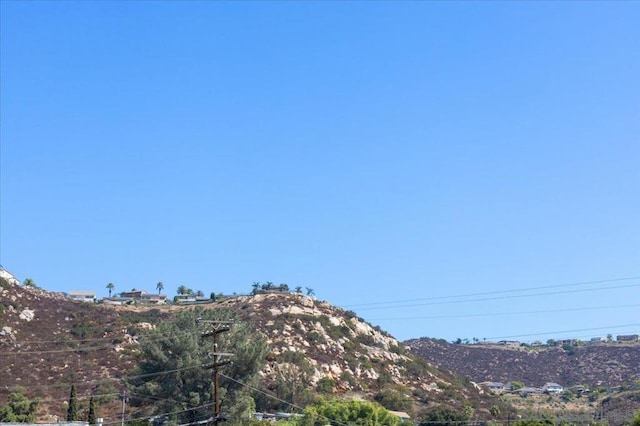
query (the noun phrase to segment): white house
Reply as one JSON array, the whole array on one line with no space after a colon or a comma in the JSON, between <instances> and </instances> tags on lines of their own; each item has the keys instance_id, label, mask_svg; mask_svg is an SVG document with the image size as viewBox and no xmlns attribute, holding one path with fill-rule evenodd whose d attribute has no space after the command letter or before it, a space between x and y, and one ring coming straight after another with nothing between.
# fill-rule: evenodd
<instances>
[{"instance_id":1,"label":"white house","mask_svg":"<svg viewBox=\"0 0 640 426\"><path fill-rule=\"evenodd\" d=\"M79 301L95 303L96 301L96 293L93 291L71 291L67 294L70 299Z\"/></svg>"},{"instance_id":2,"label":"white house","mask_svg":"<svg viewBox=\"0 0 640 426\"><path fill-rule=\"evenodd\" d=\"M4 278L9 284L14 285L20 285L20 281L14 277L11 273L0 266L0 277Z\"/></svg>"},{"instance_id":3,"label":"white house","mask_svg":"<svg viewBox=\"0 0 640 426\"><path fill-rule=\"evenodd\" d=\"M547 382L542 388L543 393L552 394L559 394L563 392L564 390L562 386L556 383L551 382Z\"/></svg>"},{"instance_id":4,"label":"white house","mask_svg":"<svg viewBox=\"0 0 640 426\"><path fill-rule=\"evenodd\" d=\"M192 294L179 294L174 297L175 304L176 303L191 303L196 302L196 296Z\"/></svg>"}]
</instances>

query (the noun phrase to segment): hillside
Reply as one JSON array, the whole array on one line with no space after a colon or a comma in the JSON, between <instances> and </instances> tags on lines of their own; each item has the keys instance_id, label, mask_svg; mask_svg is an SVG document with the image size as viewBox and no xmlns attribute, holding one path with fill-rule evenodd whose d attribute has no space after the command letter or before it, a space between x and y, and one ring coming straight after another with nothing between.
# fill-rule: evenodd
<instances>
[{"instance_id":1,"label":"hillside","mask_svg":"<svg viewBox=\"0 0 640 426\"><path fill-rule=\"evenodd\" d=\"M260 389L269 395L277 391L274 372L288 371L291 382L310 390L336 396L379 401L415 414L422 410L445 405L462 412L467 405L478 418L487 417L492 401L481 393L471 382L444 371L405 351L402 345L391 336L359 319L352 313L300 294L277 293L234 297L218 303L206 305L207 309L225 308L237 313L237 320L249 322L267 338L271 349L262 369ZM149 307L108 307L71 301L60 295L33 288L20 286L3 279L0 283L0 373L2 377L0 400L5 401L10 391L20 385L29 397L39 397L43 399L39 415L50 415L49 419L63 418L71 384L75 384L84 410L90 395L99 395L101 406L101 416L113 420L119 418L120 404L117 396L125 388L120 379L132 373L137 363L136 335L159 321L168 319L178 310L191 308L175 306Z\"/></svg>"},{"instance_id":2,"label":"hillside","mask_svg":"<svg viewBox=\"0 0 640 426\"><path fill-rule=\"evenodd\" d=\"M636 344L604 343L566 348L557 347L549 348L530 348L476 344L472 345L451 344L444 341L427 338L406 340L404 343L411 348L411 352L417 354L440 368L468 377L475 382L494 381L499 382L520 381L529 386L541 386L547 382L554 382L567 386L586 384L591 387L600 386L608 388L631 385L640 380L640 345Z\"/></svg>"}]
</instances>

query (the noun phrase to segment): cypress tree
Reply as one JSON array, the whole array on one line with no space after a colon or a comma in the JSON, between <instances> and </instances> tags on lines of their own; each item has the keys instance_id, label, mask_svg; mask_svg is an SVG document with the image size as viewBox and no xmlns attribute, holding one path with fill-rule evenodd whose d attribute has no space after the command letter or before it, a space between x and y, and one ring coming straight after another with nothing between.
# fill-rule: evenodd
<instances>
[{"instance_id":1,"label":"cypress tree","mask_svg":"<svg viewBox=\"0 0 640 426\"><path fill-rule=\"evenodd\" d=\"M76 392L75 385L72 384L70 394L68 405L67 417L67 421L78 421L78 412Z\"/></svg>"},{"instance_id":2,"label":"cypress tree","mask_svg":"<svg viewBox=\"0 0 640 426\"><path fill-rule=\"evenodd\" d=\"M93 396L91 396L89 403L89 409L87 421L90 425L96 424L96 406L95 401Z\"/></svg>"}]
</instances>

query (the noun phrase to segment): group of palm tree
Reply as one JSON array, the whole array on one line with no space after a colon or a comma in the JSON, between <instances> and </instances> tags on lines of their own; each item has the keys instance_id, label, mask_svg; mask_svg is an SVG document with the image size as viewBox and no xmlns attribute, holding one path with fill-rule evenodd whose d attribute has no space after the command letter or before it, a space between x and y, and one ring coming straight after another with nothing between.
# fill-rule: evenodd
<instances>
[{"instance_id":1,"label":"group of palm tree","mask_svg":"<svg viewBox=\"0 0 640 426\"><path fill-rule=\"evenodd\" d=\"M109 293L109 297L111 297L113 289L115 288L115 285L111 282L109 282L106 287L108 289ZM164 288L164 286L162 282L158 282L156 285L156 289L158 290L158 294L162 294L161 293ZM131 291L135 291L135 288L134 290Z\"/></svg>"},{"instance_id":2,"label":"group of palm tree","mask_svg":"<svg viewBox=\"0 0 640 426\"><path fill-rule=\"evenodd\" d=\"M289 292L289 286L285 283L276 285L272 282L268 281L263 284L257 282L253 282L252 287L252 294L257 294L261 290L277 290L283 292ZM193 291L184 285L180 285L177 290L177 294L193 294ZM112 282L109 282L106 287L109 292L109 297L112 297L112 292L115 286ZM305 286L306 294L308 296L312 296L316 294L313 289ZM158 282L156 285L157 290L160 295L164 287L163 282ZM303 292L301 286L296 286L294 290L295 292L300 294ZM198 295L203 292L198 291Z\"/></svg>"},{"instance_id":3,"label":"group of palm tree","mask_svg":"<svg viewBox=\"0 0 640 426\"><path fill-rule=\"evenodd\" d=\"M256 294L262 291L272 291L289 292L290 290L288 284L284 283L278 284L280 285L276 285L272 282L268 281L262 284L259 282L253 282L252 287L252 294ZM305 287L306 295L311 296L315 295L313 288ZM294 290L296 294L297 293L302 294L302 286L296 286Z\"/></svg>"}]
</instances>

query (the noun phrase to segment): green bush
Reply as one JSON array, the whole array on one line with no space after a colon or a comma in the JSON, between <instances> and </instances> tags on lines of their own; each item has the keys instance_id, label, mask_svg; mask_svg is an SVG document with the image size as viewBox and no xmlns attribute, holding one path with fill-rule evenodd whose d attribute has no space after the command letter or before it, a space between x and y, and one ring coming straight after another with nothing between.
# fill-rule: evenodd
<instances>
[{"instance_id":1,"label":"green bush","mask_svg":"<svg viewBox=\"0 0 640 426\"><path fill-rule=\"evenodd\" d=\"M325 376L318 381L317 386L317 391L321 393L332 394L334 389L335 383L335 382L332 378L328 377Z\"/></svg>"}]
</instances>

